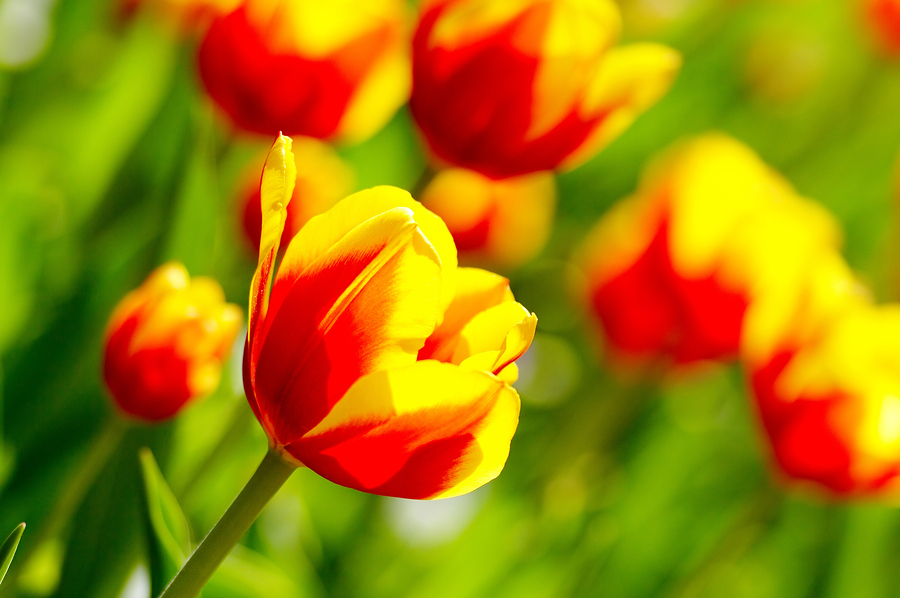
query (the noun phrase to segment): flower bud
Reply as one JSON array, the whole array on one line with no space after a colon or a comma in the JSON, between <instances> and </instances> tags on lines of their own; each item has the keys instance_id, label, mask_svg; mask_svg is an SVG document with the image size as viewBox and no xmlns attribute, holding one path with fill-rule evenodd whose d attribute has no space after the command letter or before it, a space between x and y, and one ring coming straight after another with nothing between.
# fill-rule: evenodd
<instances>
[{"instance_id":1,"label":"flower bud","mask_svg":"<svg viewBox=\"0 0 900 598\"><path fill-rule=\"evenodd\" d=\"M350 168L330 146L314 139L302 137L294 140L293 149L297 162L297 176L292 197L286 209L286 218L280 246L286 248L291 239L312 217L325 212L352 190L354 177ZM259 251L261 225L262 221L259 182L259 165L249 172L239 198L239 209L242 232L255 254Z\"/></svg>"},{"instance_id":2,"label":"flower bud","mask_svg":"<svg viewBox=\"0 0 900 598\"><path fill-rule=\"evenodd\" d=\"M680 56L669 48L654 44L636 44L614 48L621 29L619 10L612 1L529 0L501 4L490 0L435 0L424 5L413 41L413 88L410 109L432 153L439 160L498 179L545 170L574 167L591 156L627 128L633 120L665 94L680 66Z\"/></svg>"},{"instance_id":3,"label":"flower bud","mask_svg":"<svg viewBox=\"0 0 900 598\"><path fill-rule=\"evenodd\" d=\"M198 56L200 76L210 96L239 129L273 136L281 132L324 139L362 140L381 128L408 96L409 83L407 42L404 36L406 7L401 0L336 0L325 2L314 0L245 0L237 9L213 20L200 45Z\"/></svg>"},{"instance_id":4,"label":"flower bud","mask_svg":"<svg viewBox=\"0 0 900 598\"><path fill-rule=\"evenodd\" d=\"M552 173L540 173L507 179L495 180L465 169L452 169L440 172L422 193L422 204L443 219L454 238L461 262L466 263L511 268L524 264L540 252L548 239L553 222L556 200L555 182Z\"/></svg>"},{"instance_id":5,"label":"flower bud","mask_svg":"<svg viewBox=\"0 0 900 598\"><path fill-rule=\"evenodd\" d=\"M711 134L680 144L648 168L635 195L619 203L599 221L585 243L580 259L586 275L586 301L604 332L612 356L632 361L672 361L679 365L703 360L729 360L741 353L745 318L759 322L749 350L765 351L759 345L774 342L772 328L790 321L788 298L796 298L807 266L825 252L834 252L840 241L838 225L824 209L795 195L789 185L746 147L723 135Z\"/></svg>"},{"instance_id":6,"label":"flower bud","mask_svg":"<svg viewBox=\"0 0 900 598\"><path fill-rule=\"evenodd\" d=\"M791 482L812 486L839 495L861 495L895 493L900 487L900 306L864 307L841 314L817 341L783 353L752 375L752 385L760 417L779 469Z\"/></svg>"},{"instance_id":7,"label":"flower bud","mask_svg":"<svg viewBox=\"0 0 900 598\"><path fill-rule=\"evenodd\" d=\"M295 176L289 138L279 137L269 155L261 182L263 224L259 265L251 285L248 336L244 357L244 383L249 403L269 438L271 447L290 463L303 464L333 482L370 493L409 498L441 498L467 493L497 476L504 465L518 420L519 396L509 384L516 376L514 361L528 349L537 318L513 300L504 278L481 271L457 269L454 242L443 222L398 188L378 187L349 196L322 215L312 218L292 240L279 266L269 296L268 287Z\"/></svg>"},{"instance_id":8,"label":"flower bud","mask_svg":"<svg viewBox=\"0 0 900 598\"><path fill-rule=\"evenodd\" d=\"M144 421L160 421L174 416L192 399L211 393L219 383L223 361L226 357L240 326L241 312L236 306L225 303L221 287L212 279L200 277L191 280L183 265L168 263L156 269L139 288L126 295L114 310L107 327L103 368L106 385L115 403L125 414Z\"/></svg>"}]
</instances>

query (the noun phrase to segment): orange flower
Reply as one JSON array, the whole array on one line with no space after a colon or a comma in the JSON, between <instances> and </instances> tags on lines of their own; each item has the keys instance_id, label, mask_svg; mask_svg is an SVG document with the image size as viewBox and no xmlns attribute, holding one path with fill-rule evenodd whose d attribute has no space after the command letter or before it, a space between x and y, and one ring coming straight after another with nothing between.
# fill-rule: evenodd
<instances>
[{"instance_id":1,"label":"orange flower","mask_svg":"<svg viewBox=\"0 0 900 598\"><path fill-rule=\"evenodd\" d=\"M337 0L326 2L311 0L245 0L237 9L214 20L201 43L198 56L200 75L209 94L240 129L275 136L279 131L325 139L362 140L380 129L407 98L409 86L408 57L404 35L406 7L401 0Z\"/></svg>"},{"instance_id":2,"label":"orange flower","mask_svg":"<svg viewBox=\"0 0 900 598\"><path fill-rule=\"evenodd\" d=\"M268 287L295 175L289 138L279 137L268 157L261 184L263 223L259 265L251 287L248 339L244 357L245 387L250 404L267 434L272 448L290 463L306 465L331 481L367 492L411 498L439 498L469 492L498 475L505 462L518 417L519 397L508 383L516 378L514 361L528 349L537 319L512 299L505 279L482 271L457 270L455 245L443 222L398 188L378 187L349 196L326 213L311 219L292 240L280 265L269 296Z\"/></svg>"},{"instance_id":3,"label":"orange flower","mask_svg":"<svg viewBox=\"0 0 900 598\"><path fill-rule=\"evenodd\" d=\"M494 265L505 268L516 267L530 260L543 248L549 236L555 211L556 193L553 175L549 173L540 173L495 181L475 172L462 169L452 169L440 172L422 193L422 203L444 220L453 236L462 261L474 264Z\"/></svg>"},{"instance_id":4,"label":"orange flower","mask_svg":"<svg viewBox=\"0 0 900 598\"><path fill-rule=\"evenodd\" d=\"M843 313L815 341L780 354L765 367L753 373L752 382L759 413L779 468L791 481L814 486L841 495L856 495L898 491L900 487L900 306L873 307L862 306Z\"/></svg>"},{"instance_id":5,"label":"orange flower","mask_svg":"<svg viewBox=\"0 0 900 598\"><path fill-rule=\"evenodd\" d=\"M105 382L114 401L124 413L144 421L160 421L173 416L191 400L212 392L219 382L223 360L231 347L240 325L241 313L236 306L225 303L221 287L213 279L198 277L191 280L183 265L169 263L156 269L140 287L127 295L114 310L107 327L104 360Z\"/></svg>"},{"instance_id":6,"label":"orange flower","mask_svg":"<svg viewBox=\"0 0 900 598\"><path fill-rule=\"evenodd\" d=\"M280 246L285 247L310 218L326 211L351 191L354 177L350 168L329 145L311 138L294 139L293 150L298 165L297 176L291 201L287 207L285 224ZM262 219L259 180L259 169L256 165L241 193L239 206L242 232L254 251L258 254Z\"/></svg>"},{"instance_id":7,"label":"orange flower","mask_svg":"<svg viewBox=\"0 0 900 598\"><path fill-rule=\"evenodd\" d=\"M735 358L742 351L764 353L779 331L791 321L802 285L800 280L810 264L824 254L834 255L840 240L837 224L824 209L795 195L789 185L743 145L723 135L710 134L676 146L647 170L636 195L619 203L596 225L580 255L587 281L586 300L603 329L613 355L637 361L663 359L681 363ZM754 322L752 336L744 334L746 322Z\"/></svg>"},{"instance_id":8,"label":"orange flower","mask_svg":"<svg viewBox=\"0 0 900 598\"><path fill-rule=\"evenodd\" d=\"M879 44L885 53L893 55L900 55L900 0L867 0L867 17Z\"/></svg>"},{"instance_id":9,"label":"orange flower","mask_svg":"<svg viewBox=\"0 0 900 598\"><path fill-rule=\"evenodd\" d=\"M621 28L619 10L611 0L516 0L508 3L485 0L433 0L423 7L413 42L413 89L410 108L433 154L441 160L499 179L544 170L575 167L621 133L638 115L654 104L668 89L681 63L678 53L657 44L636 44L614 48Z\"/></svg>"}]
</instances>

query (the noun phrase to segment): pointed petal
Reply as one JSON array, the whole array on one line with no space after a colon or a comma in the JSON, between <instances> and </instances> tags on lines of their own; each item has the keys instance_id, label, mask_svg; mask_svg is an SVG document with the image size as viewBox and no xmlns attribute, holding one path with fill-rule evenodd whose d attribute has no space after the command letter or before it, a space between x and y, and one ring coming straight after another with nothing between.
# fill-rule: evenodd
<instances>
[{"instance_id":1,"label":"pointed petal","mask_svg":"<svg viewBox=\"0 0 900 598\"><path fill-rule=\"evenodd\" d=\"M277 446L291 442L316 425L359 377L375 370L406 365L415 361L418 350L433 330L439 313L441 271L439 257L418 228L411 209L395 207L357 226L306 267L286 291L280 305L273 303L262 327L262 340L255 366L251 368L252 384L262 423Z\"/></svg>"},{"instance_id":2,"label":"pointed petal","mask_svg":"<svg viewBox=\"0 0 900 598\"><path fill-rule=\"evenodd\" d=\"M468 322L459 335L460 340L450 361L456 364L473 355L487 351L497 351L505 344L507 336L517 325L533 317L522 305L516 302L507 302L487 309L478 314Z\"/></svg>"},{"instance_id":3,"label":"pointed petal","mask_svg":"<svg viewBox=\"0 0 900 598\"><path fill-rule=\"evenodd\" d=\"M501 303L515 301L510 289L508 279L488 271L476 268L458 268L456 278L456 292L442 322L427 341L419 355L419 359L435 359L449 362L459 341L459 334L467 323L480 312Z\"/></svg>"},{"instance_id":4,"label":"pointed petal","mask_svg":"<svg viewBox=\"0 0 900 598\"><path fill-rule=\"evenodd\" d=\"M507 459L510 441L517 425L520 402L516 391L486 372L468 371L449 364L428 360L400 369L373 373L359 380L327 416L301 440L286 448L290 454L324 477L342 485L377 494L410 498L444 498L472 491L498 475Z\"/></svg>"},{"instance_id":5,"label":"pointed petal","mask_svg":"<svg viewBox=\"0 0 900 598\"><path fill-rule=\"evenodd\" d=\"M265 317L268 300L268 288L272 273L273 263L277 252L287 216L286 208L291 198L296 180L296 169L291 148L292 142L290 138L280 134L271 148L265 163L260 185L262 224L258 265L251 283L248 316L248 336L251 346L255 343L257 322Z\"/></svg>"},{"instance_id":6,"label":"pointed petal","mask_svg":"<svg viewBox=\"0 0 900 598\"><path fill-rule=\"evenodd\" d=\"M399 207L407 208L412 211L415 223L436 251L443 269L441 296L441 305L445 308L452 300L457 259L456 248L451 235L443 221L412 198L407 191L388 186L380 186L355 193L341 201L324 214L313 218L297 233L289 246L279 269L272 292L271 302L274 310L283 301L293 282L319 257L359 224L388 210Z\"/></svg>"}]
</instances>

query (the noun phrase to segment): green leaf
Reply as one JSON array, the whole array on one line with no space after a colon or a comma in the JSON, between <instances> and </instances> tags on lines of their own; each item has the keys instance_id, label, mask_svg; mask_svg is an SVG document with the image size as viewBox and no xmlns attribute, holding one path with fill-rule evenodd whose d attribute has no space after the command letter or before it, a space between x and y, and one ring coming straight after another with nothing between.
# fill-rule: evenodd
<instances>
[{"instance_id":1,"label":"green leaf","mask_svg":"<svg viewBox=\"0 0 900 598\"><path fill-rule=\"evenodd\" d=\"M20 540L24 531L26 525L23 521L10 534L6 540L0 548L0 582L1 584L11 564L16 552Z\"/></svg>"},{"instance_id":2,"label":"green leaf","mask_svg":"<svg viewBox=\"0 0 900 598\"><path fill-rule=\"evenodd\" d=\"M191 551L190 528L178 502L165 480L150 449L145 447L140 450L140 458L144 489L144 517L148 543L148 561L150 568L151 595L158 595L169 581L177 572Z\"/></svg>"}]
</instances>

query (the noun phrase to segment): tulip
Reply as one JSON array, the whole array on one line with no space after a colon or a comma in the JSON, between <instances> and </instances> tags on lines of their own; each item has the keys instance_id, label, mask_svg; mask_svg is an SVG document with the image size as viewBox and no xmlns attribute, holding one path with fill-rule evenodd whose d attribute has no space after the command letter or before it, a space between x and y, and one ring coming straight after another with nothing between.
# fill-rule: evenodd
<instances>
[{"instance_id":1,"label":"tulip","mask_svg":"<svg viewBox=\"0 0 900 598\"><path fill-rule=\"evenodd\" d=\"M350 168L329 145L310 138L294 139L293 150L297 165L297 176L291 200L287 207L286 219L280 245L285 248L295 234L314 216L326 211L351 191L354 177ZM249 245L258 253L262 220L259 184L259 168L255 166L255 175L249 176L240 196L239 208L242 232Z\"/></svg>"},{"instance_id":2,"label":"tulip","mask_svg":"<svg viewBox=\"0 0 900 598\"><path fill-rule=\"evenodd\" d=\"M261 180L262 230L258 268L251 283L248 333L244 356L244 384L249 404L269 438L270 450L251 480L164 592L162 598L195 596L280 486L301 465L340 485L376 494L420 499L456 496L474 490L498 475L506 462L521 403L510 383L516 379L515 360L528 350L537 319L513 299L506 279L481 270L457 269L454 240L441 220L399 189L379 186L347 197L325 213L311 219L292 240L275 274L274 266L296 174L289 137L279 136L270 152Z\"/></svg>"},{"instance_id":3,"label":"tulip","mask_svg":"<svg viewBox=\"0 0 900 598\"><path fill-rule=\"evenodd\" d=\"M213 20L199 47L198 58L200 76L210 96L239 129L273 136L281 132L318 138L360 141L375 133L407 99L409 86L408 53L404 36L406 7L401 0L339 0L327 2L312 0L246 0L234 10Z\"/></svg>"},{"instance_id":4,"label":"tulip","mask_svg":"<svg viewBox=\"0 0 900 598\"><path fill-rule=\"evenodd\" d=\"M867 4L867 15L869 23L878 43L886 54L893 55L900 55L900 0L870 0Z\"/></svg>"},{"instance_id":5,"label":"tulip","mask_svg":"<svg viewBox=\"0 0 900 598\"><path fill-rule=\"evenodd\" d=\"M745 320L759 321L749 352L772 340L771 327L787 319L788 299L797 295L802 274L822 254L835 251L840 242L838 225L824 209L795 195L789 185L743 145L723 135L711 134L680 144L648 168L635 195L615 206L590 233L579 258L586 278L585 299L607 339L611 356L633 362L661 361L685 364L706 360L733 360L741 351Z\"/></svg>"},{"instance_id":6,"label":"tulip","mask_svg":"<svg viewBox=\"0 0 900 598\"><path fill-rule=\"evenodd\" d=\"M453 169L440 172L422 193L422 204L443 219L453 236L461 261L476 264L494 265L504 268L511 268L524 264L540 252L549 237L555 211L556 193L553 175L549 173L540 173L496 181L472 171L461 169Z\"/></svg>"},{"instance_id":7,"label":"tulip","mask_svg":"<svg viewBox=\"0 0 900 598\"><path fill-rule=\"evenodd\" d=\"M752 374L752 384L760 417L778 467L789 482L809 486L839 496L895 493L900 487L900 333L900 305L880 307L865 306L843 313L815 341L779 355L765 367Z\"/></svg>"},{"instance_id":8,"label":"tulip","mask_svg":"<svg viewBox=\"0 0 900 598\"><path fill-rule=\"evenodd\" d=\"M413 40L413 90L409 106L431 152L438 160L497 179L579 165L624 131L637 116L657 102L670 86L680 66L680 55L665 46L643 43L614 48L621 27L619 10L611 0L591 2L560 0L530 0L502 3L489 0L435 0L424 4Z\"/></svg>"},{"instance_id":9,"label":"tulip","mask_svg":"<svg viewBox=\"0 0 900 598\"><path fill-rule=\"evenodd\" d=\"M183 265L170 263L156 269L141 286L127 295L114 310L107 327L103 369L105 382L115 404L126 415L149 423L171 418L193 399L211 393L218 384L224 360L240 327L241 312L236 306L225 303L221 287L211 279L198 277L191 280Z\"/></svg>"}]
</instances>

